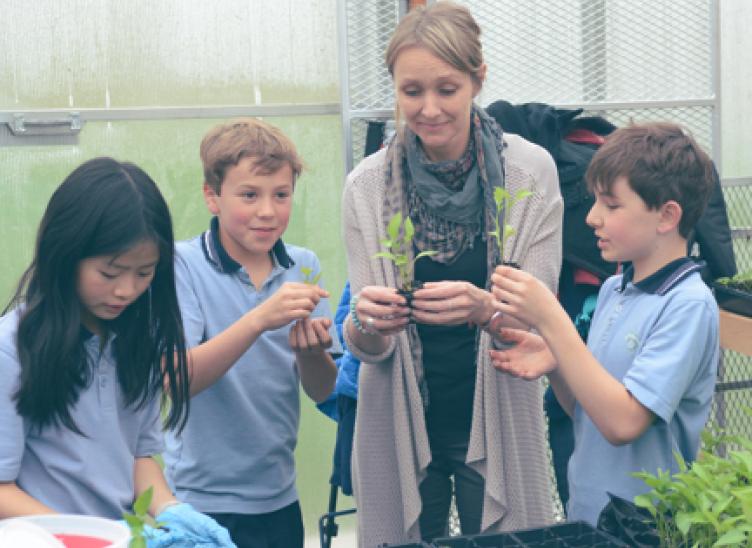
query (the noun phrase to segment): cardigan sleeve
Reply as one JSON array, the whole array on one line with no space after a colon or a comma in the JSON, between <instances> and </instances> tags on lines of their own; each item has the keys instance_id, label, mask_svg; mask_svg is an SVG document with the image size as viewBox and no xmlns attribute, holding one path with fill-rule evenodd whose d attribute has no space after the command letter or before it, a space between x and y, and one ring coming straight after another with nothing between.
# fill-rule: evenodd
<instances>
[{"instance_id":1,"label":"cardigan sleeve","mask_svg":"<svg viewBox=\"0 0 752 548\"><path fill-rule=\"evenodd\" d=\"M533 190L533 195L517 203L512 212L512 224L518 229L512 248L514 255L512 259L518 262L523 270L532 274L553 291L557 291L558 281L562 260L562 231L563 205L556 166L550 154L541 147L515 136L507 136L516 139L510 143L507 165L507 175L508 185L513 193L521 189Z\"/></svg>"}]
</instances>

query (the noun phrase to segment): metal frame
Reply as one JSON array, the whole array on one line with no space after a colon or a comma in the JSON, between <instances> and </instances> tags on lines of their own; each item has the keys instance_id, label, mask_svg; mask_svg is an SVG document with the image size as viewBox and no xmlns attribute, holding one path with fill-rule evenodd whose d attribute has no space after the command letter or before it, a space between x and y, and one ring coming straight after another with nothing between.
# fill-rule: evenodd
<instances>
[{"instance_id":1,"label":"metal frame","mask_svg":"<svg viewBox=\"0 0 752 548\"><path fill-rule=\"evenodd\" d=\"M174 119L223 118L235 116L295 116L340 114L341 109L338 103L312 103L306 104L235 105L221 106L159 107L99 108L53 109L30 109L0 110L0 123L11 124L18 115L33 115L37 118L57 118L77 114L81 121L153 120Z\"/></svg>"}]
</instances>

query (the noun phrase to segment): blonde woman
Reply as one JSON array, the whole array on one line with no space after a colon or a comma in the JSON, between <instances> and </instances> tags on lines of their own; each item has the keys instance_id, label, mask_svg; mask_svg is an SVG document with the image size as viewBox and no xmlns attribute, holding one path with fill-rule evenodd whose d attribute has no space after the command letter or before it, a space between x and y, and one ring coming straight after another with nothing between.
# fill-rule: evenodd
<instances>
[{"instance_id":1,"label":"blonde woman","mask_svg":"<svg viewBox=\"0 0 752 548\"><path fill-rule=\"evenodd\" d=\"M386 51L386 63L394 80L399 131L386 148L363 160L348 177L343 198L344 228L353 298L344 331L349 348L362 362L353 460L354 490L358 506L360 546L431 539L445 534L451 496L455 495L463 534L523 528L548 523L551 519L551 498L540 386L497 373L489 362L489 322L516 325L511 319L495 316L494 297L487 291L494 266L502 261L495 238L489 237L497 214L492 195L496 187L534 192L509 210L506 221L518 230L506 246L504 259L515 261L554 290L560 269L562 204L554 162L542 148L502 131L474 102L485 78L479 27L466 9L448 1L411 11L399 24ZM396 291L398 275L391 262L371 258L380 249L388 220L397 212L410 216L416 228L413 253L434 249L436 255L418 260L414 276L426 285L415 293L411 306Z\"/></svg>"}]
</instances>

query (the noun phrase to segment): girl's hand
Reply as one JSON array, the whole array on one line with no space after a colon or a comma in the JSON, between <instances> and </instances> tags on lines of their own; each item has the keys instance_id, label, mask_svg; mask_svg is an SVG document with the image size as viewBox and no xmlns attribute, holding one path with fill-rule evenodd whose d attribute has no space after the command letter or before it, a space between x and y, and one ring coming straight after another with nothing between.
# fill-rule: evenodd
<instances>
[{"instance_id":1,"label":"girl's hand","mask_svg":"<svg viewBox=\"0 0 752 548\"><path fill-rule=\"evenodd\" d=\"M394 334L405 329L409 322L410 310L404 297L398 294L395 289L381 286L365 286L357 296L355 312L361 325L371 334L384 336Z\"/></svg>"},{"instance_id":2,"label":"girl's hand","mask_svg":"<svg viewBox=\"0 0 752 548\"><path fill-rule=\"evenodd\" d=\"M438 325L457 325L465 323L473 325L485 325L495 312L493 296L488 292L467 281L443 281L439 282L428 282L420 289L415 291L412 302L412 317L419 323Z\"/></svg>"},{"instance_id":3,"label":"girl's hand","mask_svg":"<svg viewBox=\"0 0 752 548\"><path fill-rule=\"evenodd\" d=\"M510 348L502 350L490 350L491 363L497 370L525 380L534 380L556 369L557 363L543 338L536 334L527 331L505 328L501 328L491 333L495 339L516 344Z\"/></svg>"},{"instance_id":4,"label":"girl's hand","mask_svg":"<svg viewBox=\"0 0 752 548\"><path fill-rule=\"evenodd\" d=\"M302 320L296 321L290 330L289 339L289 343L292 349L296 354L303 355L319 354L332 346L332 339L329 333L329 329L332 323L330 318L318 317L316 318L307 318Z\"/></svg>"},{"instance_id":5,"label":"girl's hand","mask_svg":"<svg viewBox=\"0 0 752 548\"><path fill-rule=\"evenodd\" d=\"M505 266L497 266L492 277L492 293L497 300L495 307L502 312L510 315L518 320L539 330L542 323L556 314L561 308L554 294L541 282L533 276L521 270Z\"/></svg>"}]
</instances>

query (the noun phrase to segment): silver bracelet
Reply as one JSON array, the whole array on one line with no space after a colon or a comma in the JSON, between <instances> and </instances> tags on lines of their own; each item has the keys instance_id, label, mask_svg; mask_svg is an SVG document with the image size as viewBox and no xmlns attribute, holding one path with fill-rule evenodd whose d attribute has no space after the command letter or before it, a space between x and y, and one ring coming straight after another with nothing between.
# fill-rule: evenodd
<instances>
[{"instance_id":1,"label":"silver bracelet","mask_svg":"<svg viewBox=\"0 0 752 548\"><path fill-rule=\"evenodd\" d=\"M361 322L357 314L356 310L356 306L360 296L359 292L351 297L350 306L350 314L351 322L360 333L365 334L371 334Z\"/></svg>"}]
</instances>

